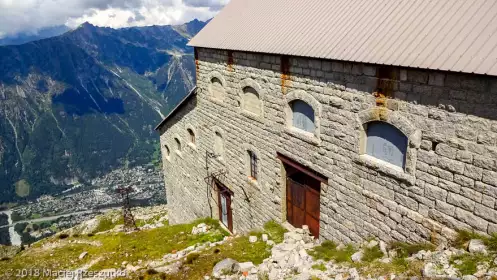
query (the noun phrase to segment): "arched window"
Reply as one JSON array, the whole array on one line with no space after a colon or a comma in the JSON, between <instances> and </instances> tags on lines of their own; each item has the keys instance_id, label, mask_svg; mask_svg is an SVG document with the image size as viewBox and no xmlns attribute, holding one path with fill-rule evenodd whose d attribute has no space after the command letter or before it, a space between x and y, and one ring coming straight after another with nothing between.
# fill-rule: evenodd
<instances>
[{"instance_id":1,"label":"arched window","mask_svg":"<svg viewBox=\"0 0 497 280\"><path fill-rule=\"evenodd\" d=\"M215 133L214 146L214 153L220 157L224 157L224 141L222 135L218 132Z\"/></svg>"},{"instance_id":2,"label":"arched window","mask_svg":"<svg viewBox=\"0 0 497 280\"><path fill-rule=\"evenodd\" d=\"M175 138L176 145L177 147L177 151L180 152L182 151L181 143L179 139L177 138Z\"/></svg>"},{"instance_id":3,"label":"arched window","mask_svg":"<svg viewBox=\"0 0 497 280\"><path fill-rule=\"evenodd\" d=\"M219 78L215 77L214 76L211 80L210 90L212 95L215 99L221 100L224 98L225 90L222 82Z\"/></svg>"},{"instance_id":4,"label":"arched window","mask_svg":"<svg viewBox=\"0 0 497 280\"><path fill-rule=\"evenodd\" d=\"M367 138L366 153L378 159L397 166L403 168L405 167L406 151L407 151L408 139L399 129L387 123L378 121L374 121L367 124L366 130Z\"/></svg>"},{"instance_id":5,"label":"arched window","mask_svg":"<svg viewBox=\"0 0 497 280\"><path fill-rule=\"evenodd\" d=\"M314 133L315 129L315 116L314 109L310 105L305 102L301 100L293 100L290 105L292 112L292 123L294 127L307 132Z\"/></svg>"},{"instance_id":6,"label":"arched window","mask_svg":"<svg viewBox=\"0 0 497 280\"><path fill-rule=\"evenodd\" d=\"M261 115L262 107L262 102L261 102L259 93L253 88L249 86L243 88L243 109L249 112L257 115Z\"/></svg>"},{"instance_id":7,"label":"arched window","mask_svg":"<svg viewBox=\"0 0 497 280\"><path fill-rule=\"evenodd\" d=\"M194 145L196 144L196 138L194 133L192 129L187 129L189 137L190 143Z\"/></svg>"},{"instance_id":8,"label":"arched window","mask_svg":"<svg viewBox=\"0 0 497 280\"><path fill-rule=\"evenodd\" d=\"M166 158L168 158L169 160L170 156L170 150L168 146L166 145L164 146L165 150L165 154Z\"/></svg>"},{"instance_id":9,"label":"arched window","mask_svg":"<svg viewBox=\"0 0 497 280\"><path fill-rule=\"evenodd\" d=\"M258 160L257 156L254 152L249 150L248 153L250 167L249 165L250 174L249 175L252 179L257 180L258 178L258 174L257 170L258 166Z\"/></svg>"}]
</instances>

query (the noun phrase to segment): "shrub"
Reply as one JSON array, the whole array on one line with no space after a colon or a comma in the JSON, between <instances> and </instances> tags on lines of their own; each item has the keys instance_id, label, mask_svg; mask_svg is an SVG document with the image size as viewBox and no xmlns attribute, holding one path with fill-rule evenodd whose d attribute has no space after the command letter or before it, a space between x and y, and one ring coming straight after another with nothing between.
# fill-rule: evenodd
<instances>
[{"instance_id":1,"label":"shrub","mask_svg":"<svg viewBox=\"0 0 497 280\"><path fill-rule=\"evenodd\" d=\"M395 242L390 245L390 248L395 251L396 251L399 258L405 258L413 255L422 250L429 251L434 251L436 247L432 244L427 242L423 243L413 243L413 244L402 242Z\"/></svg>"},{"instance_id":2,"label":"shrub","mask_svg":"<svg viewBox=\"0 0 497 280\"><path fill-rule=\"evenodd\" d=\"M58 238L61 239L65 239L69 237L69 234L65 233L60 233L62 234L59 234Z\"/></svg>"},{"instance_id":3,"label":"shrub","mask_svg":"<svg viewBox=\"0 0 497 280\"><path fill-rule=\"evenodd\" d=\"M347 262L351 260L351 256L355 251L352 245L349 245L343 249L339 250L336 249L336 244L331 241L325 241L319 246L317 246L310 250L309 253L314 259L321 259L327 261L334 260L337 262Z\"/></svg>"},{"instance_id":4,"label":"shrub","mask_svg":"<svg viewBox=\"0 0 497 280\"><path fill-rule=\"evenodd\" d=\"M266 231L270 238L272 240L276 243L280 243L283 242L284 238L284 233L288 232L287 231L282 225L274 221L268 221L264 226L264 230Z\"/></svg>"},{"instance_id":5,"label":"shrub","mask_svg":"<svg viewBox=\"0 0 497 280\"><path fill-rule=\"evenodd\" d=\"M315 264L311 267L314 269L322 271L326 271L327 270L325 265L322 263L318 264Z\"/></svg>"},{"instance_id":6,"label":"shrub","mask_svg":"<svg viewBox=\"0 0 497 280\"><path fill-rule=\"evenodd\" d=\"M478 234L473 231L463 230L459 230L456 238L453 242L452 246L459 248L466 248L468 244L468 242L472 239L485 239L482 235Z\"/></svg>"},{"instance_id":7,"label":"shrub","mask_svg":"<svg viewBox=\"0 0 497 280\"><path fill-rule=\"evenodd\" d=\"M376 246L369 248L367 247L363 249L363 254L362 261L369 262L373 261L380 258L384 256L383 252L382 252L378 246Z\"/></svg>"},{"instance_id":8,"label":"shrub","mask_svg":"<svg viewBox=\"0 0 497 280\"><path fill-rule=\"evenodd\" d=\"M147 269L146 274L149 275L155 275L159 273L155 270L156 269L151 268L149 269Z\"/></svg>"},{"instance_id":9,"label":"shrub","mask_svg":"<svg viewBox=\"0 0 497 280\"><path fill-rule=\"evenodd\" d=\"M198 259L200 255L197 253L189 253L191 254L187 255L185 263L186 262L188 264L193 264L194 261Z\"/></svg>"}]
</instances>

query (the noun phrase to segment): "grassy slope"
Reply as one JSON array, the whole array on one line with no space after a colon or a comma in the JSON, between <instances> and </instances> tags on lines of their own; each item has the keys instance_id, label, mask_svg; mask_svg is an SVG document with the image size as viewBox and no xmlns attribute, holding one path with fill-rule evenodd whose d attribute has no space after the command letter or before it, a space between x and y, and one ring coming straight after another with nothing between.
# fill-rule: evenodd
<instances>
[{"instance_id":1,"label":"grassy slope","mask_svg":"<svg viewBox=\"0 0 497 280\"><path fill-rule=\"evenodd\" d=\"M124 261L136 266L141 261L159 260L166 254L184 249L192 245L209 241L214 242L222 240L227 234L219 225L217 221L210 219L201 219L189 224L169 225L159 228L130 233L117 233L107 232L100 234L86 236L74 236L61 239L61 235L46 239L30 247L10 260L0 261L0 271L6 271L10 269L32 269L73 270L93 262L89 270L96 271L109 268L119 268ZM241 262L251 261L255 264L259 264L266 258L270 256L270 247L260 240L262 233L267 233L271 239L277 242L282 242L285 230L275 222L269 222L262 231L250 233L258 236L258 242L250 243L247 236L238 236L221 245L209 249L194 257L190 256L190 262L186 262L181 268L179 273L167 276L167 279L203 279L204 275L210 274L214 265L225 258L231 258ZM100 219L96 232L106 231L122 223L122 219L114 222L104 217ZM207 223L212 229L206 234L194 235L190 234L193 227L200 223ZM163 279L165 275L142 271L140 275L135 275L131 277L145 279ZM83 251L88 253L81 261L79 257ZM38 279L26 277L25 279ZM150 220L156 220L155 216Z\"/></svg>"}]
</instances>

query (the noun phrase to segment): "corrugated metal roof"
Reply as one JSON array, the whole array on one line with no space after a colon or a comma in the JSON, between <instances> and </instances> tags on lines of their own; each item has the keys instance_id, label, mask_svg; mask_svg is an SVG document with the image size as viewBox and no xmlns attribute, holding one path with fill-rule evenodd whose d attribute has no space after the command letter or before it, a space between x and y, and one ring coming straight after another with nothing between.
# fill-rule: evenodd
<instances>
[{"instance_id":1,"label":"corrugated metal roof","mask_svg":"<svg viewBox=\"0 0 497 280\"><path fill-rule=\"evenodd\" d=\"M190 46L278 54L411 67L415 67L482 74L497 75L497 0L308 0L232 0L201 32L190 41Z\"/></svg>"}]
</instances>

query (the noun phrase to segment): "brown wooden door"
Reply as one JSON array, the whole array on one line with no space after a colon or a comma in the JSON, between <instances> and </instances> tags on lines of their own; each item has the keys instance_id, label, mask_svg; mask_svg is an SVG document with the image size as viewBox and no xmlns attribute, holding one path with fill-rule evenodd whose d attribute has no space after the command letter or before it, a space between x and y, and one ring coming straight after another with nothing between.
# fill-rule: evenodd
<instances>
[{"instance_id":1,"label":"brown wooden door","mask_svg":"<svg viewBox=\"0 0 497 280\"><path fill-rule=\"evenodd\" d=\"M320 192L312 187L298 183L289 178L287 180L287 220L294 226L300 228L304 225L308 225L311 233L315 238L319 237L320 206Z\"/></svg>"},{"instance_id":2,"label":"brown wooden door","mask_svg":"<svg viewBox=\"0 0 497 280\"><path fill-rule=\"evenodd\" d=\"M232 211L231 206L231 197L232 193L228 188L221 184L217 182L216 183L216 184L218 188L218 198L219 220L228 228L230 232L233 232Z\"/></svg>"}]
</instances>

